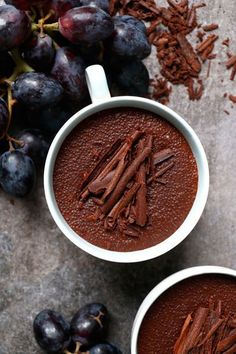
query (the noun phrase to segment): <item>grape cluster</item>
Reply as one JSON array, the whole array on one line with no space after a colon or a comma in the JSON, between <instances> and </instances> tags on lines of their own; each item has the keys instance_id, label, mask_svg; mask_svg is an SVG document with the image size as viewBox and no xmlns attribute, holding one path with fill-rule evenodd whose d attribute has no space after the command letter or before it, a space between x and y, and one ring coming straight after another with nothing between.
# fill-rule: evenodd
<instances>
[{"instance_id":1,"label":"grape cluster","mask_svg":"<svg viewBox=\"0 0 236 354\"><path fill-rule=\"evenodd\" d=\"M69 354L71 353L78 354L82 353L91 354L123 354L116 346L104 341L107 333L109 317L108 316L108 312L105 306L99 303L92 303L84 306L77 311L73 317L70 324L66 321L62 315L52 310L46 309L40 312L34 319L33 327L35 338L39 346L48 353L55 354L65 353Z\"/></svg>"},{"instance_id":2,"label":"grape cluster","mask_svg":"<svg viewBox=\"0 0 236 354\"><path fill-rule=\"evenodd\" d=\"M109 16L109 0L5 0L5 3L0 5L0 156L0 185L5 192L17 197L23 197L31 193L36 181L37 169L43 165L51 141L63 124L77 111L89 103L89 98L85 78L85 68L92 64L103 64L107 73L110 86L113 94L120 94L146 96L148 90L149 80L148 72L141 60L150 54L151 47L147 39L145 26L142 22L131 16Z\"/></svg>"}]
</instances>

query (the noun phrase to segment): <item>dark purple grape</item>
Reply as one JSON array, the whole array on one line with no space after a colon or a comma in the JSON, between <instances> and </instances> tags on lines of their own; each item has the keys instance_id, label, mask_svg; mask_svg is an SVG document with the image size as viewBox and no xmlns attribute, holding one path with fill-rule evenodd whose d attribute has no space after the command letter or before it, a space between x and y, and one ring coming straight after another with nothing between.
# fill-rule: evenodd
<instances>
[{"instance_id":1,"label":"dark purple grape","mask_svg":"<svg viewBox=\"0 0 236 354\"><path fill-rule=\"evenodd\" d=\"M4 99L0 98L0 139L5 135L8 123L9 115L7 104Z\"/></svg>"},{"instance_id":2,"label":"dark purple grape","mask_svg":"<svg viewBox=\"0 0 236 354\"><path fill-rule=\"evenodd\" d=\"M30 22L29 18L24 11L19 10L13 6L8 5L0 6L0 51L7 51L19 46L26 40L30 32L31 28Z\"/></svg>"},{"instance_id":3,"label":"dark purple grape","mask_svg":"<svg viewBox=\"0 0 236 354\"><path fill-rule=\"evenodd\" d=\"M98 344L90 349L88 352L88 354L122 354L122 353L118 348L113 345L109 343L105 343L107 344Z\"/></svg>"},{"instance_id":4,"label":"dark purple grape","mask_svg":"<svg viewBox=\"0 0 236 354\"><path fill-rule=\"evenodd\" d=\"M121 56L130 57L135 57L139 59L143 59L149 55L151 51L151 46L149 43L147 38L145 25L139 20L132 16L124 15L126 16L117 16L113 17L114 26L115 30L113 34L108 41L108 45L110 50L117 55Z\"/></svg>"},{"instance_id":5,"label":"dark purple grape","mask_svg":"<svg viewBox=\"0 0 236 354\"><path fill-rule=\"evenodd\" d=\"M14 98L18 101L26 106L30 109L38 109L46 107L52 105L54 105L62 99L63 89L60 83L56 80L48 77L42 73L31 72L29 73L25 73L19 76L13 84L12 87L12 93Z\"/></svg>"},{"instance_id":6,"label":"dark purple grape","mask_svg":"<svg viewBox=\"0 0 236 354\"><path fill-rule=\"evenodd\" d=\"M40 347L50 353L54 353L63 352L67 347L70 343L69 325L65 319L58 313L54 311L46 309L42 311L35 317L33 325L35 339Z\"/></svg>"},{"instance_id":7,"label":"dark purple grape","mask_svg":"<svg viewBox=\"0 0 236 354\"><path fill-rule=\"evenodd\" d=\"M74 8L66 12L65 15L59 18L59 27L60 33L72 43L77 44L84 42L90 44L103 40L111 35L114 29L112 18L104 11L97 7L91 6L81 6L83 7Z\"/></svg>"},{"instance_id":8,"label":"dark purple grape","mask_svg":"<svg viewBox=\"0 0 236 354\"><path fill-rule=\"evenodd\" d=\"M96 6L103 10L104 11L109 12L109 0L81 0L81 5L84 6Z\"/></svg>"},{"instance_id":9,"label":"dark purple grape","mask_svg":"<svg viewBox=\"0 0 236 354\"><path fill-rule=\"evenodd\" d=\"M0 55L0 78L6 77L7 78L12 74L13 70L14 70L15 64L11 56L6 52L1 52Z\"/></svg>"},{"instance_id":10,"label":"dark purple grape","mask_svg":"<svg viewBox=\"0 0 236 354\"><path fill-rule=\"evenodd\" d=\"M43 110L29 112L28 115L28 120L31 126L35 128L39 129L46 135L52 137L54 137L59 130L64 124L77 110L72 110L72 108L69 108L60 103L58 105L43 109Z\"/></svg>"},{"instance_id":11,"label":"dark purple grape","mask_svg":"<svg viewBox=\"0 0 236 354\"><path fill-rule=\"evenodd\" d=\"M27 63L37 71L48 72L51 70L54 61L55 55L55 49L53 45L53 41L51 37L46 34L42 35L38 33L34 33L33 37L25 44L22 53L23 58L25 59Z\"/></svg>"},{"instance_id":12,"label":"dark purple grape","mask_svg":"<svg viewBox=\"0 0 236 354\"><path fill-rule=\"evenodd\" d=\"M70 331L72 338L75 342L79 342L83 345L92 345L97 342L103 340L107 332L108 318L107 310L105 306L101 304L97 303L93 303L85 306L80 309L73 317L71 322Z\"/></svg>"},{"instance_id":13,"label":"dark purple grape","mask_svg":"<svg viewBox=\"0 0 236 354\"><path fill-rule=\"evenodd\" d=\"M6 152L0 157L0 183L2 187L5 192L16 197L23 197L30 193L33 188L35 184L36 176L36 172L34 163L31 158L19 151L15 150Z\"/></svg>"},{"instance_id":14,"label":"dark purple grape","mask_svg":"<svg viewBox=\"0 0 236 354\"><path fill-rule=\"evenodd\" d=\"M17 146L19 151L23 152L26 155L30 157L34 162L36 166L39 166L43 164L46 158L47 154L50 144L47 138L43 135L41 131L36 129L25 129L17 135L17 140L18 140L22 143L21 147Z\"/></svg>"},{"instance_id":15,"label":"dark purple grape","mask_svg":"<svg viewBox=\"0 0 236 354\"><path fill-rule=\"evenodd\" d=\"M83 61L74 51L67 47L58 49L56 54L55 61L52 69L51 74L54 78L60 82L64 89L66 95L70 100L77 101L81 101L84 97L86 93L85 72L85 66Z\"/></svg>"},{"instance_id":16,"label":"dark purple grape","mask_svg":"<svg viewBox=\"0 0 236 354\"><path fill-rule=\"evenodd\" d=\"M6 3L9 4L13 5L18 8L22 10L29 10L34 6L42 7L43 6L49 2L49 0L5 0Z\"/></svg>"},{"instance_id":17,"label":"dark purple grape","mask_svg":"<svg viewBox=\"0 0 236 354\"><path fill-rule=\"evenodd\" d=\"M75 7L77 7L81 6L81 1L79 0L51 0L50 7L55 13L55 14L57 18L64 15L67 11Z\"/></svg>"},{"instance_id":18,"label":"dark purple grape","mask_svg":"<svg viewBox=\"0 0 236 354\"><path fill-rule=\"evenodd\" d=\"M149 81L149 74L147 69L145 65L140 60L136 59L124 60L116 58L115 63L110 69L110 75L112 80L118 87L121 91L121 95L141 96L142 97L148 95Z\"/></svg>"}]
</instances>

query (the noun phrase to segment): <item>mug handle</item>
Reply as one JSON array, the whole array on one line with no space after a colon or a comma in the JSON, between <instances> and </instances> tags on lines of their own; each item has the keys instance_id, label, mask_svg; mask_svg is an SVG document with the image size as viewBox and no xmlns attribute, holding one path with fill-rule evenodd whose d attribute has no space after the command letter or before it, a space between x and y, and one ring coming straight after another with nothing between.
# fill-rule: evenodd
<instances>
[{"instance_id":1,"label":"mug handle","mask_svg":"<svg viewBox=\"0 0 236 354\"><path fill-rule=\"evenodd\" d=\"M88 67L87 67L85 71L85 75L88 88L92 103L99 103L99 102L108 100L111 96L108 86L106 77L105 72L102 66L100 65L92 65Z\"/></svg>"}]
</instances>

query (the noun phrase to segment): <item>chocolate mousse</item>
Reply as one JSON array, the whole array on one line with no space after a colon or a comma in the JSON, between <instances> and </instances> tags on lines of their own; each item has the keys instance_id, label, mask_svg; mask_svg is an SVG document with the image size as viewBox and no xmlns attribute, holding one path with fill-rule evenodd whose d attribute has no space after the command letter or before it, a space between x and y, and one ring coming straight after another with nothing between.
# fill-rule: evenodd
<instances>
[{"instance_id":1,"label":"chocolate mousse","mask_svg":"<svg viewBox=\"0 0 236 354\"><path fill-rule=\"evenodd\" d=\"M55 165L53 179L55 195L59 208L66 221L75 232L91 243L103 248L116 251L131 251L143 249L158 244L167 238L179 228L188 214L194 202L197 190L198 176L196 161L187 142L181 133L168 122L155 114L141 109L131 108L116 108L97 113L80 123L65 140L58 154Z\"/></svg>"},{"instance_id":2,"label":"chocolate mousse","mask_svg":"<svg viewBox=\"0 0 236 354\"><path fill-rule=\"evenodd\" d=\"M149 309L142 322L138 337L138 350L137 354L190 354L236 354L236 279L230 276L212 275L206 275L196 276L182 281L169 289L160 296Z\"/></svg>"}]
</instances>

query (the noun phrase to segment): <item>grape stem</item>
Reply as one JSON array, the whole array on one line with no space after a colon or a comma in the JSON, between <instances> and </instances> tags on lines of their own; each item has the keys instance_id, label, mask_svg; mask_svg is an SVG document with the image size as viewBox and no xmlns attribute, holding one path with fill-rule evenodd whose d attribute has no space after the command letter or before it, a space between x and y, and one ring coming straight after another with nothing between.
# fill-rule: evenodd
<instances>
[{"instance_id":1,"label":"grape stem","mask_svg":"<svg viewBox=\"0 0 236 354\"><path fill-rule=\"evenodd\" d=\"M16 77L12 81L10 77L8 80L13 82L19 73L28 72L32 72L35 70L25 62L20 55L20 54L18 50L19 49L15 49L11 51L11 55L16 65L16 69L13 74L15 76L16 74Z\"/></svg>"},{"instance_id":2,"label":"grape stem","mask_svg":"<svg viewBox=\"0 0 236 354\"><path fill-rule=\"evenodd\" d=\"M58 22L54 22L56 23L43 24L43 30L48 31L58 31L59 29L59 24ZM33 23L32 26L32 31L39 30L41 30L41 24L38 23L38 24Z\"/></svg>"},{"instance_id":3,"label":"grape stem","mask_svg":"<svg viewBox=\"0 0 236 354\"><path fill-rule=\"evenodd\" d=\"M77 342L76 342L76 347L74 353L72 353L67 350L64 351L64 354L79 354L82 352L80 351L81 343ZM84 354L86 354L85 352Z\"/></svg>"},{"instance_id":4,"label":"grape stem","mask_svg":"<svg viewBox=\"0 0 236 354\"><path fill-rule=\"evenodd\" d=\"M43 17L38 21L38 25L40 29L40 36L42 36L43 38L44 34L44 29L45 23L54 13L53 9L52 11L51 9L48 14L44 17Z\"/></svg>"}]
</instances>

